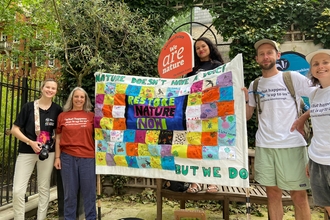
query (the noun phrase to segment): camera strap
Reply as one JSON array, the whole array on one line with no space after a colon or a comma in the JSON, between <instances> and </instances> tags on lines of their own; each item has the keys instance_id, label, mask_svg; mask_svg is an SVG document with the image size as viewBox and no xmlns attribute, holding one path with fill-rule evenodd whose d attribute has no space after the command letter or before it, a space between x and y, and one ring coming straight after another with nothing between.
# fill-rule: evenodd
<instances>
[{"instance_id":1,"label":"camera strap","mask_svg":"<svg viewBox=\"0 0 330 220\"><path fill-rule=\"evenodd\" d=\"M40 134L40 124L39 109L39 100L35 100L34 103L34 114L35 128L35 132L37 136L37 138Z\"/></svg>"}]
</instances>

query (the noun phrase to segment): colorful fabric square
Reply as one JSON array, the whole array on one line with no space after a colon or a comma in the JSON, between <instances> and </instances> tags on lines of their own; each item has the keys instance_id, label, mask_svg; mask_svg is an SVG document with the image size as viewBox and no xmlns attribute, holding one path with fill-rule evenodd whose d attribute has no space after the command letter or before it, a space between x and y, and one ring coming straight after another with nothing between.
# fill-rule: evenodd
<instances>
[{"instance_id":1,"label":"colorful fabric square","mask_svg":"<svg viewBox=\"0 0 330 220\"><path fill-rule=\"evenodd\" d=\"M104 105L102 109L102 111L104 115L104 117L112 118L113 117L112 112L112 107L114 106L110 105Z\"/></svg>"},{"instance_id":2,"label":"colorful fabric square","mask_svg":"<svg viewBox=\"0 0 330 220\"><path fill-rule=\"evenodd\" d=\"M203 81L199 81L195 82L192 84L190 93L195 93L202 92L203 86Z\"/></svg>"},{"instance_id":3,"label":"colorful fabric square","mask_svg":"<svg viewBox=\"0 0 330 220\"><path fill-rule=\"evenodd\" d=\"M203 156L202 154L203 159L211 159L218 160L219 158L219 147L217 146L204 146L202 150L203 154Z\"/></svg>"},{"instance_id":4,"label":"colorful fabric square","mask_svg":"<svg viewBox=\"0 0 330 220\"><path fill-rule=\"evenodd\" d=\"M145 143L146 131L147 130L136 130L135 142L138 143Z\"/></svg>"},{"instance_id":5,"label":"colorful fabric square","mask_svg":"<svg viewBox=\"0 0 330 220\"><path fill-rule=\"evenodd\" d=\"M229 101L234 99L233 92L233 87L231 86L229 87L221 87L220 90L220 97L219 101Z\"/></svg>"},{"instance_id":6,"label":"colorful fabric square","mask_svg":"<svg viewBox=\"0 0 330 220\"><path fill-rule=\"evenodd\" d=\"M217 146L218 142L218 133L216 132L202 132L202 145L207 146Z\"/></svg>"},{"instance_id":7,"label":"colorful fabric square","mask_svg":"<svg viewBox=\"0 0 330 220\"><path fill-rule=\"evenodd\" d=\"M153 87L142 86L140 92L139 96L143 98L154 98L154 94L155 88Z\"/></svg>"},{"instance_id":8,"label":"colorful fabric square","mask_svg":"<svg viewBox=\"0 0 330 220\"><path fill-rule=\"evenodd\" d=\"M191 85L190 84L188 85L182 85L180 89L179 95L182 96L189 95L191 90Z\"/></svg>"},{"instance_id":9,"label":"colorful fabric square","mask_svg":"<svg viewBox=\"0 0 330 220\"><path fill-rule=\"evenodd\" d=\"M140 167L139 165L136 157L127 156L126 159L126 161L128 165L128 167L135 168L140 168Z\"/></svg>"},{"instance_id":10,"label":"colorful fabric square","mask_svg":"<svg viewBox=\"0 0 330 220\"><path fill-rule=\"evenodd\" d=\"M160 157L150 157L150 162L151 168L161 169L162 168L161 164L161 160Z\"/></svg>"},{"instance_id":11,"label":"colorful fabric square","mask_svg":"<svg viewBox=\"0 0 330 220\"><path fill-rule=\"evenodd\" d=\"M172 145L172 152L171 152L174 157L187 158L187 151L188 145Z\"/></svg>"},{"instance_id":12,"label":"colorful fabric square","mask_svg":"<svg viewBox=\"0 0 330 220\"><path fill-rule=\"evenodd\" d=\"M162 156L161 155L161 145L148 145L148 151L150 152L151 156L158 157Z\"/></svg>"},{"instance_id":13,"label":"colorful fabric square","mask_svg":"<svg viewBox=\"0 0 330 220\"><path fill-rule=\"evenodd\" d=\"M103 103L106 105L114 105L114 101L115 103L114 99L115 99L114 95L110 94L106 94L105 96L104 94L104 99Z\"/></svg>"},{"instance_id":14,"label":"colorful fabric square","mask_svg":"<svg viewBox=\"0 0 330 220\"><path fill-rule=\"evenodd\" d=\"M97 94L95 98L95 103L99 104L103 104L104 102L104 94Z\"/></svg>"},{"instance_id":15,"label":"colorful fabric square","mask_svg":"<svg viewBox=\"0 0 330 220\"><path fill-rule=\"evenodd\" d=\"M202 131L207 132L218 132L218 118L216 117L214 118L203 120L202 121Z\"/></svg>"},{"instance_id":16,"label":"colorful fabric square","mask_svg":"<svg viewBox=\"0 0 330 220\"><path fill-rule=\"evenodd\" d=\"M97 152L107 152L108 148L108 144L107 144L106 140L97 140L97 143L96 148Z\"/></svg>"},{"instance_id":17,"label":"colorful fabric square","mask_svg":"<svg viewBox=\"0 0 330 220\"><path fill-rule=\"evenodd\" d=\"M116 84L108 82L107 81L105 88L105 92L104 90L105 94L109 94L114 95L115 93Z\"/></svg>"},{"instance_id":18,"label":"colorful fabric square","mask_svg":"<svg viewBox=\"0 0 330 220\"><path fill-rule=\"evenodd\" d=\"M106 153L106 162L107 166L116 166L116 164L114 160L114 154Z\"/></svg>"},{"instance_id":19,"label":"colorful fabric square","mask_svg":"<svg viewBox=\"0 0 330 220\"><path fill-rule=\"evenodd\" d=\"M226 147L220 147L219 149L220 159L232 159L232 160L236 159L236 152L234 148L225 146Z\"/></svg>"},{"instance_id":20,"label":"colorful fabric square","mask_svg":"<svg viewBox=\"0 0 330 220\"><path fill-rule=\"evenodd\" d=\"M146 132L146 136L145 143L148 144L156 144L158 143L160 131L158 130L149 130Z\"/></svg>"},{"instance_id":21,"label":"colorful fabric square","mask_svg":"<svg viewBox=\"0 0 330 220\"><path fill-rule=\"evenodd\" d=\"M96 90L97 94L105 94L105 88L106 84L104 83L98 83L96 87Z\"/></svg>"},{"instance_id":22,"label":"colorful fabric square","mask_svg":"<svg viewBox=\"0 0 330 220\"><path fill-rule=\"evenodd\" d=\"M200 132L188 132L187 134L187 138L188 144L193 145L201 145L201 138L202 136Z\"/></svg>"},{"instance_id":23,"label":"colorful fabric square","mask_svg":"<svg viewBox=\"0 0 330 220\"><path fill-rule=\"evenodd\" d=\"M110 130L108 130L102 129L102 135L104 140L110 140Z\"/></svg>"},{"instance_id":24,"label":"colorful fabric square","mask_svg":"<svg viewBox=\"0 0 330 220\"><path fill-rule=\"evenodd\" d=\"M218 76L217 81L217 85L219 85L221 87L233 86L232 76L232 72L230 71L228 72Z\"/></svg>"},{"instance_id":25,"label":"colorful fabric square","mask_svg":"<svg viewBox=\"0 0 330 220\"><path fill-rule=\"evenodd\" d=\"M127 89L126 90L126 95L129 96L137 96L139 95L141 90L141 86L132 85L128 85Z\"/></svg>"},{"instance_id":26,"label":"colorful fabric square","mask_svg":"<svg viewBox=\"0 0 330 220\"><path fill-rule=\"evenodd\" d=\"M139 143L138 146L138 155L141 156L151 156L151 155L148 149L148 145L146 144Z\"/></svg>"},{"instance_id":27,"label":"colorful fabric square","mask_svg":"<svg viewBox=\"0 0 330 220\"><path fill-rule=\"evenodd\" d=\"M125 118L125 108L127 107L123 106L120 106L114 105L112 109L112 114L114 118Z\"/></svg>"},{"instance_id":28,"label":"colorful fabric square","mask_svg":"<svg viewBox=\"0 0 330 220\"><path fill-rule=\"evenodd\" d=\"M234 101L222 101L224 102L219 102L217 103L218 111L218 115L219 117L229 115L233 115L235 111L234 110Z\"/></svg>"},{"instance_id":29,"label":"colorful fabric square","mask_svg":"<svg viewBox=\"0 0 330 220\"><path fill-rule=\"evenodd\" d=\"M188 94L188 99L187 106L200 105L202 104L202 93L200 92L196 93L193 93L189 95Z\"/></svg>"},{"instance_id":30,"label":"colorful fabric square","mask_svg":"<svg viewBox=\"0 0 330 220\"><path fill-rule=\"evenodd\" d=\"M115 93L118 94L125 94L126 92L126 90L128 86L127 84L116 84L116 86Z\"/></svg>"},{"instance_id":31,"label":"colorful fabric square","mask_svg":"<svg viewBox=\"0 0 330 220\"><path fill-rule=\"evenodd\" d=\"M172 156L172 151L171 153L172 145L161 145L161 156L164 157L168 156Z\"/></svg>"},{"instance_id":32,"label":"colorful fabric square","mask_svg":"<svg viewBox=\"0 0 330 220\"><path fill-rule=\"evenodd\" d=\"M103 140L103 136L102 129L98 128L96 128L94 129L95 135L94 139L95 137L95 140Z\"/></svg>"},{"instance_id":33,"label":"colorful fabric square","mask_svg":"<svg viewBox=\"0 0 330 220\"><path fill-rule=\"evenodd\" d=\"M106 153L104 152L96 152L96 164L102 166L106 166L107 164L106 157Z\"/></svg>"},{"instance_id":34,"label":"colorful fabric square","mask_svg":"<svg viewBox=\"0 0 330 220\"><path fill-rule=\"evenodd\" d=\"M128 129L124 131L124 137L123 141L126 142L134 142L135 140L135 135L136 131L134 130Z\"/></svg>"},{"instance_id":35,"label":"colorful fabric square","mask_svg":"<svg viewBox=\"0 0 330 220\"><path fill-rule=\"evenodd\" d=\"M100 117L94 117L94 128L101 128L100 122L102 118Z\"/></svg>"},{"instance_id":36,"label":"colorful fabric square","mask_svg":"<svg viewBox=\"0 0 330 220\"><path fill-rule=\"evenodd\" d=\"M217 78L215 77L213 78L212 78L204 80L203 85L203 91L209 88L217 86Z\"/></svg>"},{"instance_id":37,"label":"colorful fabric square","mask_svg":"<svg viewBox=\"0 0 330 220\"><path fill-rule=\"evenodd\" d=\"M112 130L113 128L113 118L110 118L104 117L100 120L100 124L101 128L109 130Z\"/></svg>"},{"instance_id":38,"label":"colorful fabric square","mask_svg":"<svg viewBox=\"0 0 330 220\"><path fill-rule=\"evenodd\" d=\"M173 131L163 130L161 130L159 134L158 144L172 144L173 138Z\"/></svg>"},{"instance_id":39,"label":"colorful fabric square","mask_svg":"<svg viewBox=\"0 0 330 220\"><path fill-rule=\"evenodd\" d=\"M116 130L125 130L126 128L126 119L124 118L114 118L113 121L113 129Z\"/></svg>"},{"instance_id":40,"label":"colorful fabric square","mask_svg":"<svg viewBox=\"0 0 330 220\"><path fill-rule=\"evenodd\" d=\"M187 156L188 158L197 159L202 159L202 148L204 148L200 145L189 145L187 149Z\"/></svg>"},{"instance_id":41,"label":"colorful fabric square","mask_svg":"<svg viewBox=\"0 0 330 220\"><path fill-rule=\"evenodd\" d=\"M116 142L115 145L114 151L116 155L127 155L126 150L126 144L124 143Z\"/></svg>"},{"instance_id":42,"label":"colorful fabric square","mask_svg":"<svg viewBox=\"0 0 330 220\"><path fill-rule=\"evenodd\" d=\"M126 156L122 155L115 155L114 158L114 162L115 162L117 166L121 166L128 167L128 162L127 164Z\"/></svg>"},{"instance_id":43,"label":"colorful fabric square","mask_svg":"<svg viewBox=\"0 0 330 220\"><path fill-rule=\"evenodd\" d=\"M126 151L128 156L137 156L139 155L138 150L138 143L126 143Z\"/></svg>"},{"instance_id":44,"label":"colorful fabric square","mask_svg":"<svg viewBox=\"0 0 330 220\"><path fill-rule=\"evenodd\" d=\"M111 130L110 133L110 141L115 142L122 142L123 140L123 131L117 130Z\"/></svg>"},{"instance_id":45,"label":"colorful fabric square","mask_svg":"<svg viewBox=\"0 0 330 220\"><path fill-rule=\"evenodd\" d=\"M102 112L103 106L103 104L96 104L95 107L95 113L94 111L95 115L94 117L98 117L99 118L104 117L103 110Z\"/></svg>"},{"instance_id":46,"label":"colorful fabric square","mask_svg":"<svg viewBox=\"0 0 330 220\"><path fill-rule=\"evenodd\" d=\"M114 97L114 105L123 106L125 106L125 101L126 95L124 94L115 94Z\"/></svg>"},{"instance_id":47,"label":"colorful fabric square","mask_svg":"<svg viewBox=\"0 0 330 220\"><path fill-rule=\"evenodd\" d=\"M185 131L174 131L173 136L173 144L178 145L184 145L188 144L187 137L186 138L187 132Z\"/></svg>"},{"instance_id":48,"label":"colorful fabric square","mask_svg":"<svg viewBox=\"0 0 330 220\"><path fill-rule=\"evenodd\" d=\"M224 133L232 135L236 135L236 116L234 115L227 115L229 116L224 116L219 118L219 128L218 132L220 133Z\"/></svg>"},{"instance_id":49,"label":"colorful fabric square","mask_svg":"<svg viewBox=\"0 0 330 220\"><path fill-rule=\"evenodd\" d=\"M202 103L210 103L218 101L220 97L220 92L218 87L212 87L210 88L209 88L205 90L203 90L202 95Z\"/></svg>"},{"instance_id":50,"label":"colorful fabric square","mask_svg":"<svg viewBox=\"0 0 330 220\"><path fill-rule=\"evenodd\" d=\"M114 155L115 153L115 144L117 143L113 142L106 142L108 143L107 146L108 146L107 149L107 153L110 154Z\"/></svg>"},{"instance_id":51,"label":"colorful fabric square","mask_svg":"<svg viewBox=\"0 0 330 220\"><path fill-rule=\"evenodd\" d=\"M166 92L167 88L160 87L156 87L155 92L155 98L166 98L167 96L166 97Z\"/></svg>"},{"instance_id":52,"label":"colorful fabric square","mask_svg":"<svg viewBox=\"0 0 330 220\"><path fill-rule=\"evenodd\" d=\"M187 131L200 132L202 131L202 120L188 120L186 121L187 127Z\"/></svg>"},{"instance_id":53,"label":"colorful fabric square","mask_svg":"<svg viewBox=\"0 0 330 220\"><path fill-rule=\"evenodd\" d=\"M218 145L221 146L234 146L236 142L236 136L224 133L219 133L218 136Z\"/></svg>"},{"instance_id":54,"label":"colorful fabric square","mask_svg":"<svg viewBox=\"0 0 330 220\"><path fill-rule=\"evenodd\" d=\"M173 97L178 97L180 92L180 87L168 87L166 91L166 97L170 98Z\"/></svg>"},{"instance_id":55,"label":"colorful fabric square","mask_svg":"<svg viewBox=\"0 0 330 220\"><path fill-rule=\"evenodd\" d=\"M151 166L150 157L148 156L139 156L141 157L136 157L137 164L139 168L151 168Z\"/></svg>"},{"instance_id":56,"label":"colorful fabric square","mask_svg":"<svg viewBox=\"0 0 330 220\"><path fill-rule=\"evenodd\" d=\"M199 105L195 105L193 106L187 106L186 111L186 119L189 120L199 120L201 116L202 112L201 111L201 106Z\"/></svg>"},{"instance_id":57,"label":"colorful fabric square","mask_svg":"<svg viewBox=\"0 0 330 220\"><path fill-rule=\"evenodd\" d=\"M202 104L201 107L201 113L200 118L203 119L207 119L215 117L217 117L218 113L217 106L217 102L213 102L215 103Z\"/></svg>"},{"instance_id":58,"label":"colorful fabric square","mask_svg":"<svg viewBox=\"0 0 330 220\"><path fill-rule=\"evenodd\" d=\"M162 169L167 170L173 170L171 171L175 170L175 161L173 156L163 156L162 158L161 156L161 161Z\"/></svg>"}]
</instances>

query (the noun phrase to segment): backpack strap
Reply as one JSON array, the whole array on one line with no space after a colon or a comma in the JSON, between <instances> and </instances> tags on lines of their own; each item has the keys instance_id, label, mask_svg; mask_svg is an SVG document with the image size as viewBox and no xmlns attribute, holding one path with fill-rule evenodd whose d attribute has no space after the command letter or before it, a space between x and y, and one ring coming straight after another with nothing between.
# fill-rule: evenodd
<instances>
[{"instance_id":1,"label":"backpack strap","mask_svg":"<svg viewBox=\"0 0 330 220\"><path fill-rule=\"evenodd\" d=\"M260 95L257 90L259 81L260 79L260 77L259 77L255 79L253 83L253 93L255 101L257 104L258 113L260 114L262 113L262 109L260 107Z\"/></svg>"},{"instance_id":2,"label":"backpack strap","mask_svg":"<svg viewBox=\"0 0 330 220\"><path fill-rule=\"evenodd\" d=\"M257 105L256 107L257 111L256 116L256 123L258 126L258 114L261 114L262 112L262 110L260 106L260 95L257 90L259 81L261 77L259 77L255 79L253 83L253 93L255 101Z\"/></svg>"},{"instance_id":3,"label":"backpack strap","mask_svg":"<svg viewBox=\"0 0 330 220\"><path fill-rule=\"evenodd\" d=\"M283 75L283 79L286 86L289 91L295 102L295 104L297 112L297 116L299 116L299 111L297 102L295 92L293 85L292 79L291 77L291 73L289 70L288 72L284 72Z\"/></svg>"}]
</instances>

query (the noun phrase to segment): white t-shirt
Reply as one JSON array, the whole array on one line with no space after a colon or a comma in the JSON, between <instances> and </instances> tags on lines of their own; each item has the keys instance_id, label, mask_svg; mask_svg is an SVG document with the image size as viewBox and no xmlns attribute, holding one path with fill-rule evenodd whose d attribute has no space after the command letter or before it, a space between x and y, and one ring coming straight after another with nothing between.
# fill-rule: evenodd
<instances>
[{"instance_id":1,"label":"white t-shirt","mask_svg":"<svg viewBox=\"0 0 330 220\"><path fill-rule=\"evenodd\" d=\"M325 165L330 165L330 136L329 132L330 118L330 87L322 89L318 88L315 92L311 93L310 97L311 111L311 118L313 130L313 136L310 145L308 149L309 156L314 162Z\"/></svg>"},{"instance_id":2,"label":"white t-shirt","mask_svg":"<svg viewBox=\"0 0 330 220\"><path fill-rule=\"evenodd\" d=\"M278 72L278 74L268 78L260 78L257 91L260 96L260 105L262 112L260 115L257 111L258 117L258 129L256 135L256 146L267 148L286 148L297 147L306 145L306 142L301 134L296 130L290 133L290 129L297 116L297 112L294 100L291 95L284 82L282 72ZM296 95L298 106L299 109L300 105L300 97L304 96L308 97L311 92L315 90L315 87L311 87L309 79L298 72L291 71L291 76ZM253 81L249 87L249 105L256 108L256 104L253 93Z\"/></svg>"}]
</instances>

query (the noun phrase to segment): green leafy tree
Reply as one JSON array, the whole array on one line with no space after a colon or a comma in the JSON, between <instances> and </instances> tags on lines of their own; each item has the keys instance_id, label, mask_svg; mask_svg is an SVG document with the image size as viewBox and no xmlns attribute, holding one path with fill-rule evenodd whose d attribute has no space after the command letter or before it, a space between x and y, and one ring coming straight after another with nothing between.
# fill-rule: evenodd
<instances>
[{"instance_id":1,"label":"green leafy tree","mask_svg":"<svg viewBox=\"0 0 330 220\"><path fill-rule=\"evenodd\" d=\"M71 80L74 85L82 86L93 89L94 79L94 75L95 71L106 72L117 74L130 75L157 76L157 60L161 45L158 37L152 34L152 29L148 24L148 19L142 17L139 12L131 12L126 4L119 2L96 0L63 0L58 3L53 0L56 16L62 33L61 42L62 48L58 49L63 52L60 57L63 69L64 76L70 78L69 75L73 76L75 83ZM91 91L90 94L95 93Z\"/></svg>"},{"instance_id":2,"label":"green leafy tree","mask_svg":"<svg viewBox=\"0 0 330 220\"><path fill-rule=\"evenodd\" d=\"M45 54L51 54L54 43L56 41L58 30L56 21L53 18L53 11L49 9L51 6L48 1L38 0L28 0L22 1L4 0L1 2L0 17L0 30L8 37L7 41L11 42L12 46L10 52L5 53L1 53L1 60L9 60L14 62L17 68L18 65L24 69L25 73L30 73L29 65L24 65L26 64L34 62L36 58L36 51L43 50Z\"/></svg>"}]
</instances>

